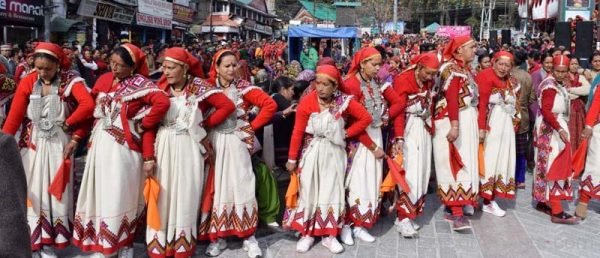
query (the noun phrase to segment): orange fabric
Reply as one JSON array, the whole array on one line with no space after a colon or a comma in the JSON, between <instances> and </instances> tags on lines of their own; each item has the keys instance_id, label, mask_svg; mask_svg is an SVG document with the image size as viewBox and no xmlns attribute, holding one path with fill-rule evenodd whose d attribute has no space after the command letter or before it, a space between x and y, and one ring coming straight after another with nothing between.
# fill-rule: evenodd
<instances>
[{"instance_id":1,"label":"orange fabric","mask_svg":"<svg viewBox=\"0 0 600 258\"><path fill-rule=\"evenodd\" d=\"M129 43L127 43L122 45L130 54L134 62L135 67L134 68L135 72L145 77L149 77L149 72L148 67L146 61L146 55L141 49L134 45Z\"/></svg>"},{"instance_id":2,"label":"orange fabric","mask_svg":"<svg viewBox=\"0 0 600 258\"><path fill-rule=\"evenodd\" d=\"M70 158L66 158L61 164L48 189L48 191L51 195L55 196L56 199L60 201L62 200L62 196L69 182L70 177L71 163L72 163Z\"/></svg>"},{"instance_id":3,"label":"orange fabric","mask_svg":"<svg viewBox=\"0 0 600 258\"><path fill-rule=\"evenodd\" d=\"M444 50L443 55L444 62L445 61L452 59L455 52L461 47L469 43L474 40L469 36L467 35L463 36L459 36L452 39L448 44Z\"/></svg>"},{"instance_id":4,"label":"orange fabric","mask_svg":"<svg viewBox=\"0 0 600 258\"><path fill-rule=\"evenodd\" d=\"M147 206L147 225L151 228L155 230L160 230L161 225L160 218L160 214L158 208L158 199L160 191L160 185L154 177L146 178L144 188L144 196Z\"/></svg>"},{"instance_id":5,"label":"orange fabric","mask_svg":"<svg viewBox=\"0 0 600 258\"><path fill-rule=\"evenodd\" d=\"M572 160L572 165L574 173L574 177L579 177L581 173L584 169L586 158L588 146L588 141L587 139L582 141L582 142L573 155Z\"/></svg>"},{"instance_id":6,"label":"orange fabric","mask_svg":"<svg viewBox=\"0 0 600 258\"><path fill-rule=\"evenodd\" d=\"M287 189L285 197L286 207L292 209L297 207L298 194L299 190L300 183L299 182L298 173L295 171L290 174L290 182Z\"/></svg>"},{"instance_id":7,"label":"orange fabric","mask_svg":"<svg viewBox=\"0 0 600 258\"><path fill-rule=\"evenodd\" d=\"M59 64L61 69L70 69L71 65L71 61L63 50L61 46L48 42L39 42L35 48L34 52L37 53L45 53L50 54L57 58L59 60Z\"/></svg>"},{"instance_id":8,"label":"orange fabric","mask_svg":"<svg viewBox=\"0 0 600 258\"><path fill-rule=\"evenodd\" d=\"M27 197L26 203L27 207L32 207L33 206L31 200L28 198Z\"/></svg>"},{"instance_id":9,"label":"orange fabric","mask_svg":"<svg viewBox=\"0 0 600 258\"><path fill-rule=\"evenodd\" d=\"M478 154L479 173L480 178L484 178L485 176L485 152L484 145L483 143L479 143Z\"/></svg>"},{"instance_id":10,"label":"orange fabric","mask_svg":"<svg viewBox=\"0 0 600 258\"><path fill-rule=\"evenodd\" d=\"M410 188L407 182L406 183L405 175L406 173L404 169L395 161L389 157L386 157L387 164L390 169L389 173L393 175L392 176L394 180L400 187L405 193L410 193Z\"/></svg>"},{"instance_id":11,"label":"orange fabric","mask_svg":"<svg viewBox=\"0 0 600 258\"><path fill-rule=\"evenodd\" d=\"M553 181L561 180L565 180L570 176L572 172L572 168L571 149L570 143L567 143L557 156L551 165L547 173L546 178Z\"/></svg>"},{"instance_id":12,"label":"orange fabric","mask_svg":"<svg viewBox=\"0 0 600 258\"><path fill-rule=\"evenodd\" d=\"M394 190L396 185L396 183L392 174L392 171L389 171L386 177L382 183L380 187L380 192L384 193L385 192L389 192ZM403 155L400 153L395 156L394 161L398 164L403 164Z\"/></svg>"},{"instance_id":13,"label":"orange fabric","mask_svg":"<svg viewBox=\"0 0 600 258\"><path fill-rule=\"evenodd\" d=\"M356 52L352 60L350 68L348 72L348 77L354 76L360 69L360 63L374 56L379 55L380 55L380 52L376 49L372 47L365 47Z\"/></svg>"},{"instance_id":14,"label":"orange fabric","mask_svg":"<svg viewBox=\"0 0 600 258\"><path fill-rule=\"evenodd\" d=\"M451 171L455 180L457 179L457 175L460 170L464 167L464 164L461 157L459 152L455 145L451 142L449 142L450 160Z\"/></svg>"}]
</instances>

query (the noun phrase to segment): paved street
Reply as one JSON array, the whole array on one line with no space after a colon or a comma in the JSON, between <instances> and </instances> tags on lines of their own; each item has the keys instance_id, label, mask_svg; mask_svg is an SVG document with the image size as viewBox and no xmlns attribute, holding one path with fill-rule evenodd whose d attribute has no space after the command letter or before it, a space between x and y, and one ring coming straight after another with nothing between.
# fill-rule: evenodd
<instances>
[{"instance_id":1,"label":"paved street","mask_svg":"<svg viewBox=\"0 0 600 258\"><path fill-rule=\"evenodd\" d=\"M345 246L345 250L342 254L334 256L318 242L307 254L295 253L296 238L290 233L273 233L262 229L258 238L265 257L309 257L313 258L326 257L441 257L547 257L597 257L600 252L600 214L594 211L600 211L600 206L596 203L590 204L589 217L582 224L573 226L552 224L548 216L534 210L531 205L531 189L519 190L516 202L499 202L502 207L508 207L506 217L499 218L477 212L472 219L473 231L466 233L456 233L451 230L449 224L442 219L443 209L440 205L436 195L430 194L427 199L425 215L416 221L423 227L419 232L420 236L415 239L404 239L394 229L392 216L384 217L371 232L379 238L373 244L358 242L353 246ZM220 256L229 258L246 256L240 240L233 240L229 242L230 248ZM60 257L87 257L71 248L59 253ZM145 257L143 245L136 243L136 257ZM197 257L206 257L202 254L206 248L205 244L200 246ZM572 212L574 208L573 202L568 204L568 210ZM531 182L531 178L528 174L527 183Z\"/></svg>"}]
</instances>

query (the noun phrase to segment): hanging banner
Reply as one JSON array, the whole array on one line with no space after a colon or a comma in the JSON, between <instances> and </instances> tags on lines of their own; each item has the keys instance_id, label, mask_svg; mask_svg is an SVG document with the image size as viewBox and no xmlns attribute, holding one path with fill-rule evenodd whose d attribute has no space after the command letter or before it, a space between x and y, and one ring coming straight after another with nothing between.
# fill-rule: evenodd
<instances>
[{"instance_id":1,"label":"hanging banner","mask_svg":"<svg viewBox=\"0 0 600 258\"><path fill-rule=\"evenodd\" d=\"M120 5L107 2L100 1L86 0L81 0L77 13L78 15L96 18L104 20L116 22L126 24L131 24L135 13L135 10L124 7Z\"/></svg>"},{"instance_id":2,"label":"hanging banner","mask_svg":"<svg viewBox=\"0 0 600 258\"><path fill-rule=\"evenodd\" d=\"M470 36L471 34L471 27L469 26L440 26L436 32L436 36L440 36L452 38L459 36L466 36L464 35Z\"/></svg>"},{"instance_id":3,"label":"hanging banner","mask_svg":"<svg viewBox=\"0 0 600 258\"><path fill-rule=\"evenodd\" d=\"M163 18L166 18L170 20L173 18L173 4L164 0L138 0L138 12L142 13Z\"/></svg>"},{"instance_id":4,"label":"hanging banner","mask_svg":"<svg viewBox=\"0 0 600 258\"><path fill-rule=\"evenodd\" d=\"M574 19L575 21L576 17L580 17L584 21L589 21L591 17L592 13L594 9L594 1L586 0L565 0L561 3L563 4L562 9L561 21L569 21L569 19Z\"/></svg>"}]
</instances>

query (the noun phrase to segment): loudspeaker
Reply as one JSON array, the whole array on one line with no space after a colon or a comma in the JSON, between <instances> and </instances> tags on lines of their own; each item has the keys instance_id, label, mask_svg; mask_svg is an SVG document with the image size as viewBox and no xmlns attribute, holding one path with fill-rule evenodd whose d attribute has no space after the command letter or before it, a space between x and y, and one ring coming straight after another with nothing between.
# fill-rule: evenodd
<instances>
[{"instance_id":1,"label":"loudspeaker","mask_svg":"<svg viewBox=\"0 0 600 258\"><path fill-rule=\"evenodd\" d=\"M489 47L492 49L496 49L497 45L497 41L498 37L497 34L497 30L490 30L489 33Z\"/></svg>"},{"instance_id":2,"label":"loudspeaker","mask_svg":"<svg viewBox=\"0 0 600 258\"><path fill-rule=\"evenodd\" d=\"M555 46L556 47L562 46L566 48L566 49L570 49L571 41L571 32L570 23L566 22L559 22L557 23L556 23L554 40ZM590 35L591 37L591 32Z\"/></svg>"},{"instance_id":3,"label":"loudspeaker","mask_svg":"<svg viewBox=\"0 0 600 258\"><path fill-rule=\"evenodd\" d=\"M580 22L577 22L576 27L576 40L575 57L580 58L588 58L592 56L593 52L593 32L594 22L590 21L584 21Z\"/></svg>"},{"instance_id":4,"label":"loudspeaker","mask_svg":"<svg viewBox=\"0 0 600 258\"><path fill-rule=\"evenodd\" d=\"M511 30L503 30L501 31L502 39L502 45L511 45Z\"/></svg>"}]
</instances>

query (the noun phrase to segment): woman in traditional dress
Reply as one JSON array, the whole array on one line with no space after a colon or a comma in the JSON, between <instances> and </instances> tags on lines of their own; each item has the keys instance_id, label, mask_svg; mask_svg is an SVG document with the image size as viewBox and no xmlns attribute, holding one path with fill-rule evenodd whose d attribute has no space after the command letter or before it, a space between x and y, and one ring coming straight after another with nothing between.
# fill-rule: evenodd
<instances>
[{"instance_id":1,"label":"woman in traditional dress","mask_svg":"<svg viewBox=\"0 0 600 258\"><path fill-rule=\"evenodd\" d=\"M30 52L32 53L26 53L26 55L24 59L18 64L15 70L14 81L18 84L20 81L22 79L30 73L34 67L34 52Z\"/></svg>"},{"instance_id":2,"label":"woman in traditional dress","mask_svg":"<svg viewBox=\"0 0 600 258\"><path fill-rule=\"evenodd\" d=\"M349 208L348 217L341 234L341 241L348 245L354 245L353 235L366 242L372 242L376 239L365 230L373 227L378 218L380 209L380 187L383 175L383 162L384 152L382 128L389 120L396 127L395 119L400 112L400 99L389 83L380 86L375 81L382 59L380 52L374 48L368 47L360 50L354 56L348 76L340 90L346 94L354 96L355 100L364 105L373 118L372 123L364 132L354 139L350 139L347 148L349 156L348 172L346 177L347 201ZM396 139L403 135L395 134ZM355 226L351 231L350 225ZM400 131L396 128L395 132Z\"/></svg>"},{"instance_id":3,"label":"woman in traditional dress","mask_svg":"<svg viewBox=\"0 0 600 258\"><path fill-rule=\"evenodd\" d=\"M88 132L85 121L92 115L94 104L82 78L69 71L70 61L65 56L61 47L51 43L41 42L36 47L34 56L36 71L23 78L15 94L10 113L3 128L4 132L13 135L21 128L22 121L26 120L27 127L21 134L19 142L28 184L28 206L27 217L31 232L31 246L35 257L57 257L52 247L61 248L68 246L71 238L71 224L73 220L73 211L72 176L69 172L72 168L72 155L80 141Z\"/></svg>"},{"instance_id":4,"label":"woman in traditional dress","mask_svg":"<svg viewBox=\"0 0 600 258\"><path fill-rule=\"evenodd\" d=\"M323 236L322 244L333 253L343 252L343 248L336 238L342 227L346 211L344 181L347 166L346 139L361 134L371 122L371 117L365 108L351 96L345 95L338 89L344 84L336 67L329 65L322 65L317 68L316 79L316 89L303 98L298 107L290 146L289 159L286 166L289 171L299 176L298 202L289 206L284 217L284 225L301 233L302 237L298 242L296 249L300 253L308 251L314 242L314 237ZM348 121L354 121L348 126Z\"/></svg>"},{"instance_id":5,"label":"woman in traditional dress","mask_svg":"<svg viewBox=\"0 0 600 258\"><path fill-rule=\"evenodd\" d=\"M133 257L133 245L134 236L144 205L142 194L142 183L144 178L152 176L155 170L154 141L157 127L169 108L169 97L147 78L148 70L143 52L137 47L131 44L124 44L113 51L110 64L112 71L99 77L92 91L97 103L93 117L97 119L90 140L91 144L87 157L75 214L73 243L82 250L96 252L96 256L109 255L119 251L119 257Z\"/></svg>"},{"instance_id":6,"label":"woman in traditional dress","mask_svg":"<svg viewBox=\"0 0 600 258\"><path fill-rule=\"evenodd\" d=\"M581 178L580 187L579 201L574 214L581 219L585 219L587 216L587 207L590 200L593 199L600 200L600 192L596 191L600 188L600 91L596 91L593 97L591 106L586 116L585 127L581 135L584 140L588 140L588 147L584 173Z\"/></svg>"},{"instance_id":7,"label":"woman in traditional dress","mask_svg":"<svg viewBox=\"0 0 600 258\"><path fill-rule=\"evenodd\" d=\"M491 67L480 72L475 79L480 90L478 119L479 133L479 140L483 147L484 155L483 159L484 163L483 171L479 171L481 179L479 194L483 199L483 211L502 218L506 213L499 206L495 200L496 197L514 199L516 188L515 178L516 160L516 142L515 129L519 122L520 116L518 111L517 96L519 85L515 78L510 74L514 61L513 55L505 51L499 51L494 56Z\"/></svg>"},{"instance_id":8,"label":"woman in traditional dress","mask_svg":"<svg viewBox=\"0 0 600 258\"><path fill-rule=\"evenodd\" d=\"M585 76L579 74L579 60L575 57L571 57L569 68L569 84L567 84L567 90L569 94L570 104L570 109L568 122L570 137L571 148L574 152L578 148L582 140L581 133L585 126L585 102L590 90L590 85Z\"/></svg>"},{"instance_id":9,"label":"woman in traditional dress","mask_svg":"<svg viewBox=\"0 0 600 258\"><path fill-rule=\"evenodd\" d=\"M550 215L552 223L571 224L577 224L579 219L563 211L560 201L572 199L571 162L569 136L567 121L569 114L570 101L565 85L569 81L568 74L569 60L567 56L560 55L553 58L553 73L540 83L540 94L538 100L541 110L541 115L536 118L534 134L535 150L535 164L533 188L533 200L537 202L536 209Z\"/></svg>"},{"instance_id":10,"label":"woman in traditional dress","mask_svg":"<svg viewBox=\"0 0 600 258\"><path fill-rule=\"evenodd\" d=\"M417 235L418 226L412 221L422 213L430 177L432 151L431 136L433 132L431 117L432 110L432 100L431 91L434 84L434 78L437 74L440 65L435 53L426 53L416 57L411 61L412 65L405 71L394 79L393 88L399 95L401 106L401 112L398 117L400 125L396 134L402 136L398 138L398 150L392 150L392 156L403 154L403 166L406 172L405 176L411 192L401 192L395 204L397 211L396 230L406 237L413 237Z\"/></svg>"},{"instance_id":11,"label":"woman in traditional dress","mask_svg":"<svg viewBox=\"0 0 600 258\"><path fill-rule=\"evenodd\" d=\"M193 255L196 247L198 214L205 179L204 172L204 162L210 148L206 130L220 124L235 110L235 106L221 91L199 77L202 75L200 61L183 48L175 47L166 50L162 66L163 74L157 85L170 96L170 108L163 120L157 134L156 145L157 168L156 177L161 189L158 200L158 208L160 216L160 229L155 229L150 226L146 229L146 240L149 257L189 257ZM203 114L213 108L214 112L205 117Z\"/></svg>"},{"instance_id":12,"label":"woman in traditional dress","mask_svg":"<svg viewBox=\"0 0 600 258\"><path fill-rule=\"evenodd\" d=\"M214 148L215 154L214 176L209 175L207 185L212 191L212 209L210 214L203 214L199 228L201 239L207 239L211 241L205 253L210 256L218 256L227 246L224 237L235 236L245 239L243 243L244 250L248 251L248 257L262 256L262 252L254 235L257 227L258 217L258 208L255 196L255 177L251 161L251 154L257 151L255 132L270 121L277 108L275 102L264 92L258 87L251 85L248 81L237 79L237 59L234 53L224 48L215 54L210 68L208 81L216 88L222 90L236 106L237 110L222 123L218 125L211 131L209 138ZM255 107L261 109L252 122L249 121L249 111Z\"/></svg>"},{"instance_id":13,"label":"woman in traditional dress","mask_svg":"<svg viewBox=\"0 0 600 258\"><path fill-rule=\"evenodd\" d=\"M445 216L446 220L451 221L453 230L458 231L472 228L463 213L463 206L476 206L479 187L478 162L478 143L477 110L478 90L470 72L470 64L475 56L476 42L467 36L453 38L442 55L446 61L440 68L440 87L437 92L434 116L435 133L433 139L434 162L438 187L437 191L441 201L452 213Z\"/></svg>"}]
</instances>

